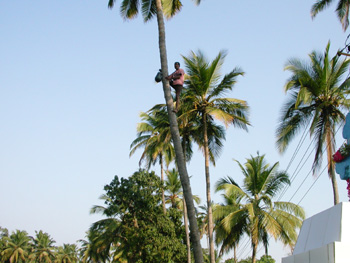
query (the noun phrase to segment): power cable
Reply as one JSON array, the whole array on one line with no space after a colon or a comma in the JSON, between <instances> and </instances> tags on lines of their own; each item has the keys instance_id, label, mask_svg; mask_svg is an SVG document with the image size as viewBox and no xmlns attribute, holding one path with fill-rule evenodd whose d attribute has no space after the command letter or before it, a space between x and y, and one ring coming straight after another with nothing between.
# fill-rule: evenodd
<instances>
[{"instance_id":1,"label":"power cable","mask_svg":"<svg viewBox=\"0 0 350 263\"><path fill-rule=\"evenodd\" d=\"M307 128L306 127L301 138L300 139L295 151L294 152L290 161L287 166L286 170L287 172L290 167L296 156L305 140L307 132Z\"/></svg>"},{"instance_id":2,"label":"power cable","mask_svg":"<svg viewBox=\"0 0 350 263\"><path fill-rule=\"evenodd\" d=\"M299 205L306 196L310 191L324 172L328 165L328 163L319 174L317 178L314 181L297 204ZM300 189L303 184L309 176L309 175L312 171L312 167L307 175L292 196L289 201L289 203ZM248 244L249 244L249 239L248 239L244 247L241 251L239 257L237 253L237 258L239 258L243 254L246 249ZM301 162L304 158L312 143L311 141L307 149L298 165L296 169L297 170ZM297 174L301 171L301 169L305 164L310 157L312 153L312 150L309 155L299 170ZM341 123L335 133L335 136L339 131L342 126L343 126L344 120ZM323 149L322 153L322 157L327 148L327 144ZM263 247L263 245L260 245L259 248L256 253L260 252L260 251ZM251 252L252 251L248 251L248 252L244 258L247 258ZM270 237L267 239L269 240L272 238ZM303 144L304 142L304 141L305 137L303 140ZM298 149L299 145L299 143L297 147Z\"/></svg>"},{"instance_id":3,"label":"power cable","mask_svg":"<svg viewBox=\"0 0 350 263\"><path fill-rule=\"evenodd\" d=\"M326 165L322 171L314 181L313 183L306 192L303 196L298 203L298 206L304 198L309 192L311 189L315 184L321 176L322 173L326 170L327 166Z\"/></svg>"},{"instance_id":4,"label":"power cable","mask_svg":"<svg viewBox=\"0 0 350 263\"><path fill-rule=\"evenodd\" d=\"M296 156L305 140L306 136L306 130L308 129L305 129L303 134L296 148L288 165L287 166L286 171L289 169ZM303 159L310 148L312 141L311 141L308 147L300 161L291 178L291 184L300 172L309 158L310 158L312 151L310 153L308 157L300 168L298 172L296 172ZM314 186L325 170L327 168L328 164L327 164L314 181L297 204L299 205L307 195ZM308 178L310 173L312 172L312 167L311 169L307 175L292 196L289 201L289 203L299 190L304 182ZM345 43L345 47L340 51L342 51L346 48L348 48L349 53L350 51L350 44L346 44L346 43L350 36L350 34L346 37ZM281 191L283 192L278 199L278 202L283 196L287 190L290 186L288 185ZM246 249L247 246L249 242L249 238L242 250L241 249L240 255L242 255ZM336 135L341 127L342 127L344 123L343 119L342 122L339 126L335 134ZM350 76L350 72L349 72L346 78L347 80ZM322 152L322 158L326 148L326 146ZM257 253L262 249L262 245L257 251ZM249 253L244 257L246 258L251 252L247 252ZM346 94L345 99L347 99L348 95L349 94ZM267 239L270 240L271 236ZM237 256L237 258L241 258L239 257Z\"/></svg>"},{"instance_id":5,"label":"power cable","mask_svg":"<svg viewBox=\"0 0 350 263\"><path fill-rule=\"evenodd\" d=\"M294 181L299 174L301 170L304 166L310 157L312 152L311 152L300 168L299 171L297 171L301 163L305 157L305 156L309 150L312 144L312 141L311 141L307 149L299 162L299 163L295 169L290 179L290 185L286 185L282 191L278 199L279 202L289 188L290 186Z\"/></svg>"}]
</instances>

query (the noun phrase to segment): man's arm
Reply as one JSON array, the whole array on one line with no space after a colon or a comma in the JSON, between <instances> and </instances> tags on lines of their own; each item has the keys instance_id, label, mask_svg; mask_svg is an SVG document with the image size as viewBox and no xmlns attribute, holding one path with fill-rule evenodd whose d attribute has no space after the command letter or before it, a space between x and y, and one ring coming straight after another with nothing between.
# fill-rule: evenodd
<instances>
[{"instance_id":1,"label":"man's arm","mask_svg":"<svg viewBox=\"0 0 350 263\"><path fill-rule=\"evenodd\" d=\"M182 74L181 70L179 70L175 72L172 74L172 79L181 79L179 78L183 75Z\"/></svg>"},{"instance_id":2,"label":"man's arm","mask_svg":"<svg viewBox=\"0 0 350 263\"><path fill-rule=\"evenodd\" d=\"M174 73L173 73L168 76L164 78L168 80L174 79L173 78Z\"/></svg>"}]
</instances>

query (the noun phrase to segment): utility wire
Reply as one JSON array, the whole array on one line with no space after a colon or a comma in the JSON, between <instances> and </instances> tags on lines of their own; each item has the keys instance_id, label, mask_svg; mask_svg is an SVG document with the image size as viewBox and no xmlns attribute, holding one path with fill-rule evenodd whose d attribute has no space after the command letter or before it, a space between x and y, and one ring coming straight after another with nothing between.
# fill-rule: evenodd
<instances>
[{"instance_id":1,"label":"utility wire","mask_svg":"<svg viewBox=\"0 0 350 263\"><path fill-rule=\"evenodd\" d=\"M281 199L290 187L290 186L294 181L299 174L301 170L304 166L310 157L312 153L312 150L309 155L300 168L298 172L298 169L302 161L304 160L305 156L309 150L312 144L312 141L311 141L307 149L299 162L299 163L295 169L292 175L290 180L291 184L290 185L286 185L283 190L278 199L279 202ZM304 138L305 140L305 137Z\"/></svg>"},{"instance_id":2,"label":"utility wire","mask_svg":"<svg viewBox=\"0 0 350 263\"><path fill-rule=\"evenodd\" d=\"M328 165L328 163L319 174L312 184L308 189L303 196L299 201L297 204L299 205L316 183L326 169ZM290 198L289 202L293 199L296 194L300 189L303 184L309 176L309 175L312 171L312 167L307 175L294 193L292 197ZM239 257L237 252L237 258L241 258L240 256L243 254L249 244L249 238L246 243L242 249ZM301 162L304 158L312 143L312 141L311 141L307 149L297 167L295 171L297 170ZM312 153L312 150L309 155L299 170L297 174L301 171L301 169L305 164L310 157ZM339 126L335 133L335 135L337 134L344 123L344 119ZM297 148L299 152L300 146L300 142L304 143L305 137L304 138L304 139L301 138L297 147ZM256 253L260 252L264 245L260 245L259 248ZM327 144L323 149L322 153L322 157L327 148ZM252 251L248 251L248 252L244 258L247 258L251 252ZM284 194L277 200L279 201L280 199ZM272 238L270 237L267 239L269 240ZM303 137L305 133L305 130L304 133L302 137ZM296 176L295 176L293 180L294 180ZM287 188L289 187L288 185Z\"/></svg>"},{"instance_id":3,"label":"utility wire","mask_svg":"<svg viewBox=\"0 0 350 263\"><path fill-rule=\"evenodd\" d=\"M307 129L306 127L301 138L300 139L295 151L294 152L292 157L288 165L287 166L286 170L287 172L290 167L301 147L305 140L307 133L306 134L307 130Z\"/></svg>"},{"instance_id":4,"label":"utility wire","mask_svg":"<svg viewBox=\"0 0 350 263\"><path fill-rule=\"evenodd\" d=\"M315 184L321 176L322 173L326 170L327 166L326 165L322 171L314 181L313 183L306 192L303 196L298 203L298 206L301 202L309 192L311 189Z\"/></svg>"},{"instance_id":5,"label":"utility wire","mask_svg":"<svg viewBox=\"0 0 350 263\"><path fill-rule=\"evenodd\" d=\"M296 156L305 140L307 128L305 128L304 132L292 156L290 161L287 166L286 171L289 169ZM307 159L306 159L301 167L298 172L296 172L300 164L304 158L306 154L310 148L312 141L311 141L308 147L300 161L291 178L291 183L292 183L299 173L311 155L312 151L310 153ZM300 200L299 199L298 205L300 204L309 192L314 186L318 180L321 176L322 173L324 172L328 165L326 165L322 171L319 174L312 184L308 189ZM311 172L312 172L312 167L311 169L307 175L292 196L289 201L290 202L297 192L298 192L302 185L308 177ZM350 38L350 34L346 37L345 43L345 47L340 51L343 51L347 47L349 52L350 50L350 44L346 43L349 38ZM288 184L282 191L281 195L278 199L279 202L281 198L282 198L290 186ZM243 254L249 244L249 239L248 239L243 248L239 253L241 255ZM342 122L339 126L335 134L336 135L341 127L342 127L345 121L343 119ZM350 76L350 70L346 78L347 80ZM257 253L262 249L262 245L257 251ZM326 146L322 153L322 157L324 155L323 154L326 149ZM249 251L245 258L252 252L250 251ZM345 99L347 99L348 95L349 94L346 94ZM237 258L241 258L240 257L237 252ZM270 236L268 240L270 240Z\"/></svg>"}]
</instances>

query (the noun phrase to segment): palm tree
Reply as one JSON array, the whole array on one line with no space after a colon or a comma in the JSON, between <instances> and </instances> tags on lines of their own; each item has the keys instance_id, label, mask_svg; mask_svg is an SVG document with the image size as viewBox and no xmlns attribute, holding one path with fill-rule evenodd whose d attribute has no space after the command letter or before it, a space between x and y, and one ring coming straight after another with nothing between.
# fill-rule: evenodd
<instances>
[{"instance_id":1,"label":"palm tree","mask_svg":"<svg viewBox=\"0 0 350 263\"><path fill-rule=\"evenodd\" d=\"M169 131L169 126L164 124L168 124L167 117L161 112L152 110L147 113L142 112L140 115L142 122L137 124L137 138L132 142L131 146L130 157L134 154L136 150L142 147L144 150L139 161L139 165L141 165L142 161L146 161L147 170L158 161L160 165L161 169L161 181L164 182L164 170L163 165L164 159L168 168L170 162L174 159L174 155L175 155L173 146L171 142L171 135ZM166 213L165 201L164 194L164 190L162 190L162 194L163 212Z\"/></svg>"},{"instance_id":2,"label":"palm tree","mask_svg":"<svg viewBox=\"0 0 350 263\"><path fill-rule=\"evenodd\" d=\"M233 249L234 255L234 262L237 262L237 255L236 250L240 241L243 236L247 231L245 222L243 220L235 225L233 228L226 230L220 222L227 216L231 213L240 209L240 197L234 194L228 195L224 193L222 196L224 200L224 204L216 204L213 209L213 216L215 223L215 240L217 245L221 244L221 248L219 254L221 256L226 253ZM228 178L221 179L216 186L217 189L218 185L226 184L235 184L231 177L226 177Z\"/></svg>"},{"instance_id":3,"label":"palm tree","mask_svg":"<svg viewBox=\"0 0 350 263\"><path fill-rule=\"evenodd\" d=\"M193 148L192 150L193 143L197 143L199 145L203 145L202 127L200 118L195 118L185 113L193 107L190 103L181 104L178 114L178 125L181 138L181 143L186 162L190 162L193 154ZM223 127L212 122L208 122L208 137L210 142L215 142L214 145L218 145L220 147L212 147L213 143L209 143L209 156L211 161L215 164L215 157L219 148L222 146L221 140L225 138L225 132ZM162 104L158 104L148 111L154 113L155 116L160 115L160 116L156 118L163 120L157 123L162 127L162 131L170 134L169 123L162 117L166 115L166 105ZM168 175L171 175L171 177L168 176L166 186L169 191L175 193L181 187L181 183L179 180L177 171L175 176L168 173L172 171L167 171ZM204 206L206 212L204 217L199 218L198 223L200 234L200 240L205 233L208 239L209 235L208 232L208 222L206 206ZM171 202L173 207L177 207L180 202L178 195L170 195L165 198L169 199L165 201L168 203ZM184 218L186 234L188 234L187 219L186 215ZM185 198L181 201L184 205L184 213L186 213ZM189 237L187 236L187 247L189 251ZM181 97L185 97L184 92ZM193 200L198 203L197 199ZM175 187L176 191L173 191Z\"/></svg>"},{"instance_id":4,"label":"palm tree","mask_svg":"<svg viewBox=\"0 0 350 263\"><path fill-rule=\"evenodd\" d=\"M243 187L241 188L232 178L219 180L216 184L216 191L225 191L226 196L232 196L241 201L234 206L230 212L226 206L216 207L215 212L217 217L222 219L219 224L223 228L229 233L233 231L239 225L245 230L251 241L252 249L252 263L256 263L256 255L258 244L263 242L267 254L269 235L275 238L275 240L279 239L285 245L294 246L297 238L297 229L301 227L302 221L305 216L303 209L299 206L293 203L280 201L274 203L272 200L285 185L289 185L290 181L286 173L277 171L278 162L271 166L265 162L264 155L249 158L243 167L240 162L236 161L240 167L244 177Z\"/></svg>"},{"instance_id":5,"label":"palm tree","mask_svg":"<svg viewBox=\"0 0 350 263\"><path fill-rule=\"evenodd\" d=\"M180 181L178 172L174 167L173 169L166 172L167 177L165 181L166 197L165 196L166 202L166 203L170 203L173 208L179 208L179 203L180 205L181 201L180 195L182 194L182 190L181 181Z\"/></svg>"},{"instance_id":6,"label":"palm tree","mask_svg":"<svg viewBox=\"0 0 350 263\"><path fill-rule=\"evenodd\" d=\"M162 82L164 95L167 107L171 133L175 150L177 163L186 202L189 217L192 241L194 249L195 262L203 263L203 258L197 223L195 214L195 210L190 183L187 171L186 164L181 145L180 136L175 113L173 111L173 101L170 88L169 83L165 78L168 74L168 67L165 35L164 14L168 19L180 11L182 4L180 0L123 0L120 7L121 13L124 19L131 19L138 15L140 4L145 23L156 15L158 28L160 59L163 76ZM108 7L113 9L116 0L108 0ZM195 0L196 4L199 4L201 0Z\"/></svg>"},{"instance_id":7,"label":"palm tree","mask_svg":"<svg viewBox=\"0 0 350 263\"><path fill-rule=\"evenodd\" d=\"M105 214L106 208L106 207L99 205L94 205L90 210L90 214L98 214L107 215ZM101 200L105 202L107 201L111 201L111 200L106 194L102 194L99 198Z\"/></svg>"},{"instance_id":8,"label":"palm tree","mask_svg":"<svg viewBox=\"0 0 350 263\"><path fill-rule=\"evenodd\" d=\"M201 211L197 211L197 217L199 228L200 234L201 240L205 234L207 237L207 245L209 248L208 231L208 210L206 205L202 205L198 207L200 210Z\"/></svg>"},{"instance_id":9,"label":"palm tree","mask_svg":"<svg viewBox=\"0 0 350 263\"><path fill-rule=\"evenodd\" d=\"M203 249L204 261L205 263L209 263L211 259L210 260L210 256L209 249ZM215 263L221 263L222 261L222 257L219 255L218 254L216 249L215 251Z\"/></svg>"},{"instance_id":10,"label":"palm tree","mask_svg":"<svg viewBox=\"0 0 350 263\"><path fill-rule=\"evenodd\" d=\"M203 132L202 123L201 119L193 116L187 112L192 110L193 106L191 103L186 103L181 105L178 112L178 125L181 138L181 143L185 158L186 162L190 162L193 154L193 143L195 143L201 147L203 144ZM222 146L222 139L225 139L225 131L223 127L213 122L209 122L207 127L208 133L208 137L209 141L214 143L209 143L209 156L211 161L215 164L215 157ZM163 117L167 115L166 110L166 105L162 104L157 104L152 108L148 111L153 113L155 117L162 121L158 121L158 128L161 128L162 132L170 134L169 122ZM181 93L181 99L185 100L186 92ZM220 147L211 147L212 145L216 145Z\"/></svg>"},{"instance_id":11,"label":"palm tree","mask_svg":"<svg viewBox=\"0 0 350 263\"><path fill-rule=\"evenodd\" d=\"M339 0L337 5L336 12L339 19L342 25L342 27L344 31L345 32L349 25L349 12L350 2L347 0ZM322 11L330 5L333 1L334 0L317 0L317 2L312 6L311 11L311 15L313 19L318 13Z\"/></svg>"},{"instance_id":12,"label":"palm tree","mask_svg":"<svg viewBox=\"0 0 350 263\"><path fill-rule=\"evenodd\" d=\"M6 245L8 240L9 234L8 229L0 227L0 261L1 263L5 262L1 256L2 251L6 248Z\"/></svg>"},{"instance_id":13,"label":"palm tree","mask_svg":"<svg viewBox=\"0 0 350 263\"><path fill-rule=\"evenodd\" d=\"M112 216L108 216L107 209L106 207L98 205L94 205L90 210L90 214L101 214L108 217L92 224L89 230L87 236L89 241L81 240L79 241L83 244L82 255L82 262L97 262L101 261L105 262L111 258L111 262L123 262L123 244L119 241L123 239L120 234L120 225L121 221L120 218ZM106 202L111 202L111 198L104 194L98 198Z\"/></svg>"},{"instance_id":14,"label":"palm tree","mask_svg":"<svg viewBox=\"0 0 350 263\"><path fill-rule=\"evenodd\" d=\"M285 69L292 72L292 76L288 79L284 88L289 96L287 102L283 107L276 133L277 137L277 142L280 152L284 152L291 141L301 129L309 127L309 132L316 146L316 151L313 166L314 173L320 168L322 161L324 143L326 147L328 165L328 174L332 183L334 198L334 204L339 203L339 199L338 188L335 175L335 165L332 159L332 156L335 150L335 132L336 126L340 124L345 120L345 114L341 111L350 109L350 102L346 97L349 92L350 81L348 77L342 82L343 75L348 71L350 60L340 60L337 55L330 59L329 54L330 43L328 43L323 55L314 51L309 55L310 59L310 63L304 63L298 59L292 59L288 61Z\"/></svg>"},{"instance_id":15,"label":"palm tree","mask_svg":"<svg viewBox=\"0 0 350 263\"><path fill-rule=\"evenodd\" d=\"M94 223L90 228L90 232L93 233L92 237L90 241L92 245L93 254L97 254L99 259L104 261L108 261L110 259L114 258L118 255L118 259L125 255L122 255L119 253L123 251L124 244L122 241L126 240L121 234L121 222L118 218L112 217L108 217L108 218L100 220Z\"/></svg>"},{"instance_id":16,"label":"palm tree","mask_svg":"<svg viewBox=\"0 0 350 263\"><path fill-rule=\"evenodd\" d=\"M6 262L15 263L23 263L27 262L28 258L28 255L31 248L30 239L26 231L24 231L16 230L16 231L12 233L9 237L7 236L4 237L5 242L5 246L4 248L0 253L2 261Z\"/></svg>"},{"instance_id":17,"label":"palm tree","mask_svg":"<svg viewBox=\"0 0 350 263\"><path fill-rule=\"evenodd\" d=\"M74 244L63 244L63 246L59 246L57 250L57 256L55 262L56 263L77 263L78 261L78 253L77 246Z\"/></svg>"},{"instance_id":18,"label":"palm tree","mask_svg":"<svg viewBox=\"0 0 350 263\"><path fill-rule=\"evenodd\" d=\"M186 235L187 255L187 262L190 263L191 261L191 257L190 240L188 224L188 217L185 200L183 196L183 194L178 172L175 168L171 170L166 172L167 178L165 182L165 187L168 194L167 196L166 194L166 202L171 203L171 207L179 209L183 211L184 222ZM200 198L194 194L193 199L198 205L200 202Z\"/></svg>"},{"instance_id":19,"label":"palm tree","mask_svg":"<svg viewBox=\"0 0 350 263\"><path fill-rule=\"evenodd\" d=\"M178 123L179 131L181 139L181 143L184 155L186 162L188 162L191 160L193 153L193 142L199 143L201 141L200 132L200 124L197 119L190 119L182 113L186 112L186 105L181 105L178 112ZM170 126L169 122L167 118L167 110L165 104L157 104L148 111L152 112L157 119L162 120L158 122L158 123L164 133L168 133L171 137ZM183 93L179 96L182 97Z\"/></svg>"},{"instance_id":20,"label":"palm tree","mask_svg":"<svg viewBox=\"0 0 350 263\"><path fill-rule=\"evenodd\" d=\"M90 228L90 229L87 233L86 238L87 236L87 240L78 240L81 244L80 252L81 262L86 263L94 263L105 262L110 259L109 258L109 249L106 253L106 247L103 242L103 241L99 232Z\"/></svg>"},{"instance_id":21,"label":"palm tree","mask_svg":"<svg viewBox=\"0 0 350 263\"><path fill-rule=\"evenodd\" d=\"M226 51L221 51L218 55L212 62L208 62L202 51L198 51L196 55L193 51L189 57L183 57L189 78L185 81L187 85L184 91L184 104L188 107L184 115L194 119L199 118L202 126L202 142L199 146L203 149L205 160L205 165L206 191L208 211L209 227L209 238L211 263L215 262L213 235L213 224L211 202L209 164L210 159L215 165L215 159L218 155L222 146L221 139L223 138L222 134L215 136L208 137L208 131L215 119L224 123L226 127L231 124L237 127L247 130L249 123L247 119L248 107L246 101L230 98L224 98L223 95L232 89L235 83L237 77L244 74L239 68L235 68L221 79L220 70L226 55Z\"/></svg>"},{"instance_id":22,"label":"palm tree","mask_svg":"<svg viewBox=\"0 0 350 263\"><path fill-rule=\"evenodd\" d=\"M119 218L112 217L108 217L108 218L100 220L92 224L86 235L87 240L77 240L81 243L81 247L79 250L80 258L82 263L116 262L122 263L126 263L128 261L124 258L123 249L123 242L119 242L123 239L120 234L120 222ZM100 206L93 206L90 211L91 214L98 213L107 216L106 211L106 207ZM104 200L111 200L106 195L102 195L99 199Z\"/></svg>"},{"instance_id":23,"label":"palm tree","mask_svg":"<svg viewBox=\"0 0 350 263\"><path fill-rule=\"evenodd\" d=\"M44 233L41 229L38 233L36 230L36 234L35 238L32 238L34 244L32 253L29 256L29 262L48 263L52 263L55 258L54 249L56 248L52 245L56 242L50 237L50 235L46 233Z\"/></svg>"},{"instance_id":24,"label":"palm tree","mask_svg":"<svg viewBox=\"0 0 350 263\"><path fill-rule=\"evenodd\" d=\"M198 207L199 209L199 211L197 211L197 218L200 232L200 236L202 239L205 234L206 236L207 246L209 249L209 235L208 212L208 208L206 204Z\"/></svg>"}]
</instances>

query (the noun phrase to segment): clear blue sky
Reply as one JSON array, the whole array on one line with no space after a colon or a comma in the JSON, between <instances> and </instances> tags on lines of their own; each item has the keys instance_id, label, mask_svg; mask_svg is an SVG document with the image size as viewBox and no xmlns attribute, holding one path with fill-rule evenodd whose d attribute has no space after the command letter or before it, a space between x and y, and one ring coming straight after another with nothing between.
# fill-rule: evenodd
<instances>
[{"instance_id":1,"label":"clear blue sky","mask_svg":"<svg viewBox=\"0 0 350 263\"><path fill-rule=\"evenodd\" d=\"M77 0L44 1L2 0L0 4L0 112L1 116L0 141L0 226L10 230L21 229L33 235L35 230L42 230L49 233L59 244L75 242L85 236L85 230L100 217L89 215L89 210L93 204L101 204L98 198L103 192L103 186L111 182L114 175L126 177L138 169L139 152L129 159L129 145L136 137L136 126L139 121L139 113L165 101L161 85L154 82L154 77L160 66L156 20L144 24L141 17L129 22L123 21L119 14L119 7L108 11L107 1ZM229 175L242 183L242 176L233 158L241 162L258 151L271 163L280 162L280 169L286 169L297 144L297 138L284 155L278 153L275 146L275 130L280 109L285 99L283 86L290 73L283 71L285 63L292 57L306 59L312 50L323 51L330 39L332 55L343 46L348 33L343 32L334 11L335 4L312 20L310 16L310 9L315 0L258 1L204 0L198 8L192 1L183 0L183 11L166 24L166 30L169 72L175 61L183 62L181 55L200 49L212 60L222 48L229 51L222 72L227 73L237 65L247 73L238 82L230 97L246 100L251 108L250 118L252 125L247 133L230 127L227 131L227 138L222 154L215 167L211 167L212 185L220 178ZM304 195L315 180L310 173L313 155L305 164L282 199L302 204L308 217L333 205L331 184L325 172L302 200ZM204 161L201 151L195 151L195 156L188 166L193 192L205 200ZM290 251L271 241L270 252L278 261ZM295 172L310 142L307 138L301 151L288 169L291 175ZM345 182L338 180L341 201L347 201ZM242 257L250 256L250 251L241 249L238 254ZM338 146L344 141L339 133L337 140ZM221 201L219 194L214 196L215 203ZM293 196L305 177L307 178L297 193Z\"/></svg>"}]
</instances>

